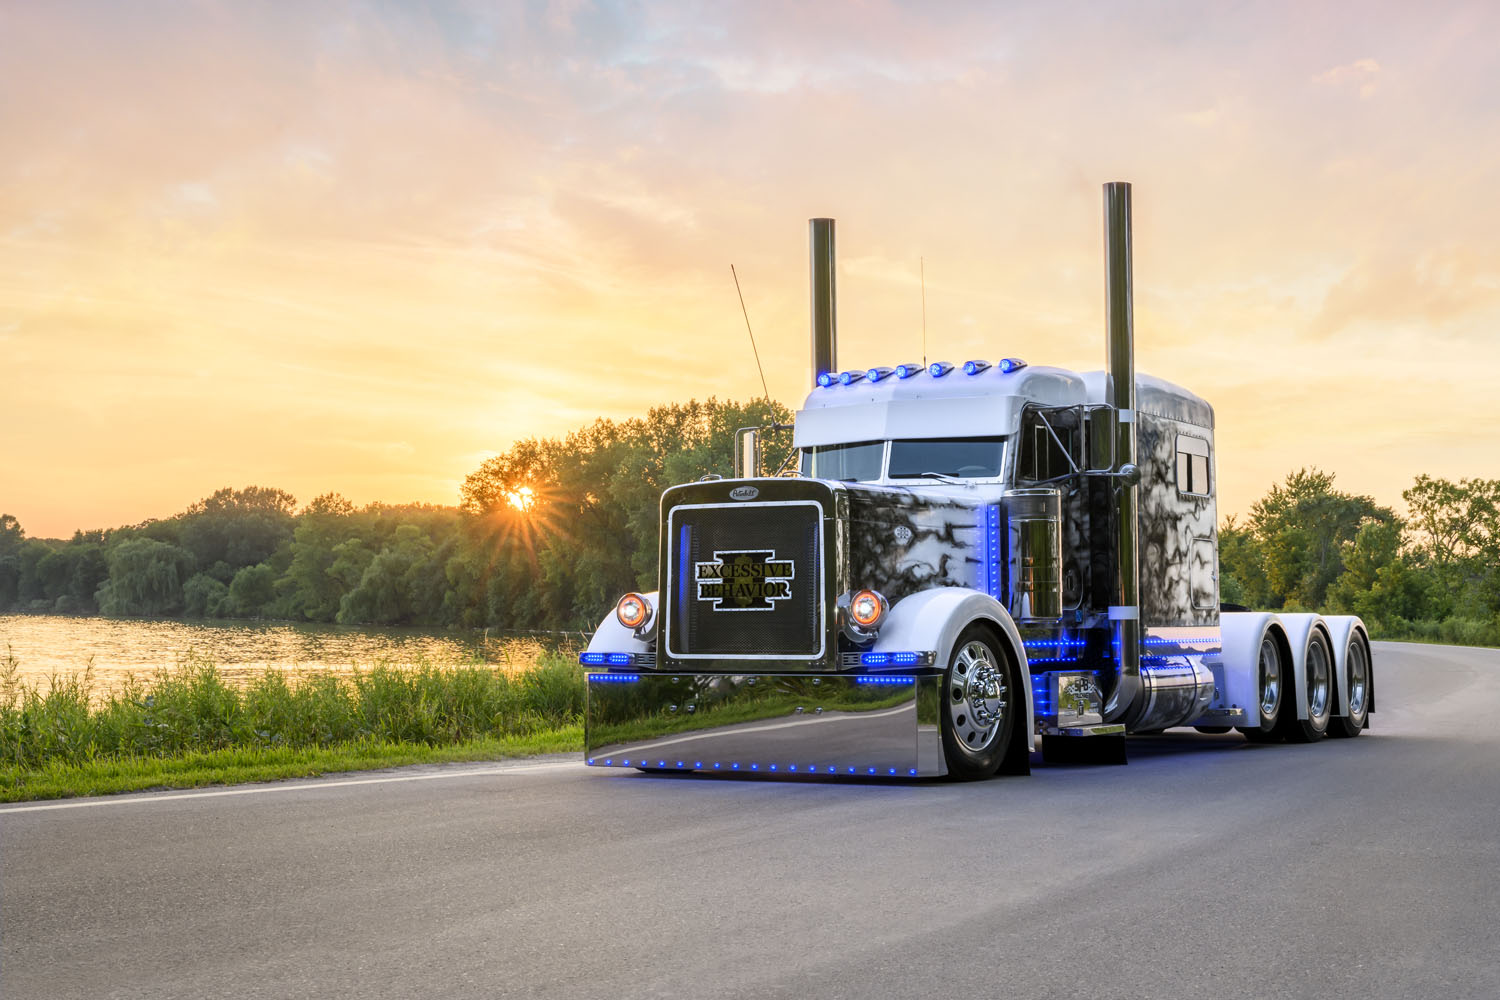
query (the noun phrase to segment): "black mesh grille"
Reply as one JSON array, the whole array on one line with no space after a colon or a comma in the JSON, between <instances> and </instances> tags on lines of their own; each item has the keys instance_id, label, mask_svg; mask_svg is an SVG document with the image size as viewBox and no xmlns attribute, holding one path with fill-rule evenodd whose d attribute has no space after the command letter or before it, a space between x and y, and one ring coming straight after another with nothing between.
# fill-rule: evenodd
<instances>
[{"instance_id":1,"label":"black mesh grille","mask_svg":"<svg viewBox=\"0 0 1500 1000\"><path fill-rule=\"evenodd\" d=\"M673 602L669 611L670 653L677 656L740 655L814 657L821 653L820 535L821 507L814 504L786 504L677 507L670 515Z\"/></svg>"}]
</instances>

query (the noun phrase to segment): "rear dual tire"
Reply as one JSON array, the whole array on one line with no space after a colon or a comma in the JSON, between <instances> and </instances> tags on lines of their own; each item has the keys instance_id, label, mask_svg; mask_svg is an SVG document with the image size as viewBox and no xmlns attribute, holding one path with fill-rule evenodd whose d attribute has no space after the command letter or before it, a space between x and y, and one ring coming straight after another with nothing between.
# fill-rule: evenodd
<instances>
[{"instance_id":1,"label":"rear dual tire","mask_svg":"<svg viewBox=\"0 0 1500 1000\"><path fill-rule=\"evenodd\" d=\"M1352 630L1350 636L1346 659L1345 683L1348 689L1348 714L1333 717L1328 727L1327 734L1332 737L1351 738L1359 735L1366 725L1373 685L1373 678L1370 653L1366 640L1358 630Z\"/></svg>"},{"instance_id":2,"label":"rear dual tire","mask_svg":"<svg viewBox=\"0 0 1500 1000\"><path fill-rule=\"evenodd\" d=\"M1305 674L1305 691L1308 708L1308 718L1298 718L1295 704L1286 703L1276 726L1277 735L1289 742L1310 743L1321 739L1328 731L1334 699L1334 661L1330 644L1326 634L1319 629L1314 629L1308 640Z\"/></svg>"}]
</instances>

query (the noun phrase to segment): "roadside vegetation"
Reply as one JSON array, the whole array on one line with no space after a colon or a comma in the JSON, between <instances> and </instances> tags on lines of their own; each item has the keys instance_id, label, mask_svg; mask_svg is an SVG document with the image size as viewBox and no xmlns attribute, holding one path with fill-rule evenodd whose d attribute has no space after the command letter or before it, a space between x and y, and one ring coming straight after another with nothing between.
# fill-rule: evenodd
<instances>
[{"instance_id":1,"label":"roadside vegetation","mask_svg":"<svg viewBox=\"0 0 1500 1000\"><path fill-rule=\"evenodd\" d=\"M346 677L315 673L292 679L272 669L242 687L227 683L213 663L194 658L99 698L87 673L54 679L46 690L17 681L19 663L8 653L0 664L0 801L262 780L419 763L492 759L582 749L583 671L570 657L554 653L515 673L479 664L392 666L378 665Z\"/></svg>"},{"instance_id":2,"label":"roadside vegetation","mask_svg":"<svg viewBox=\"0 0 1500 1000\"><path fill-rule=\"evenodd\" d=\"M1243 524L1230 517L1220 528L1220 588L1223 601L1259 609L1312 610L1360 615L1375 637L1455 644L1500 646L1500 480L1464 479L1456 483L1421 475L1402 495L1409 514L1404 518L1368 498L1336 490L1333 475L1314 469L1291 474L1254 505Z\"/></svg>"}]
</instances>

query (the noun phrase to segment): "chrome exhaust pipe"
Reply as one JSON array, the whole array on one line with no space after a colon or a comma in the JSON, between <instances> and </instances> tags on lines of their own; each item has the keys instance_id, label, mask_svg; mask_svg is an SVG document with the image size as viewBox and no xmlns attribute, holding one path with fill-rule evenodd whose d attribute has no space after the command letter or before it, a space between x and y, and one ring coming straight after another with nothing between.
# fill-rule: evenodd
<instances>
[{"instance_id":1,"label":"chrome exhaust pipe","mask_svg":"<svg viewBox=\"0 0 1500 1000\"><path fill-rule=\"evenodd\" d=\"M1133 294L1131 228L1131 185L1125 181L1104 184L1106 311L1108 364L1105 401L1116 413L1115 472L1132 471L1137 467L1136 401L1133 331ZM1114 480L1115 551L1114 586L1108 611L1120 670L1114 692L1107 696L1105 718L1116 722L1128 712L1141 695L1139 577L1138 477L1126 474Z\"/></svg>"},{"instance_id":2,"label":"chrome exhaust pipe","mask_svg":"<svg viewBox=\"0 0 1500 1000\"><path fill-rule=\"evenodd\" d=\"M835 220L828 218L809 219L810 242L811 337L811 383L816 386L818 377L822 372L836 372L836 295Z\"/></svg>"}]
</instances>

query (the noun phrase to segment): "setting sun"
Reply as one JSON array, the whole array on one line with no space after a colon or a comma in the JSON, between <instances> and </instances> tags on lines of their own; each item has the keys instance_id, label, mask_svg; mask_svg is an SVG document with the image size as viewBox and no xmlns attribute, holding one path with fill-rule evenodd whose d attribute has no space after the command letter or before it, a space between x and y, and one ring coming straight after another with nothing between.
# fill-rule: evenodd
<instances>
[{"instance_id":1,"label":"setting sun","mask_svg":"<svg viewBox=\"0 0 1500 1000\"><path fill-rule=\"evenodd\" d=\"M507 493L507 499L512 507L522 512L530 512L535 505L536 499L534 492L529 486L523 486L518 489Z\"/></svg>"}]
</instances>

